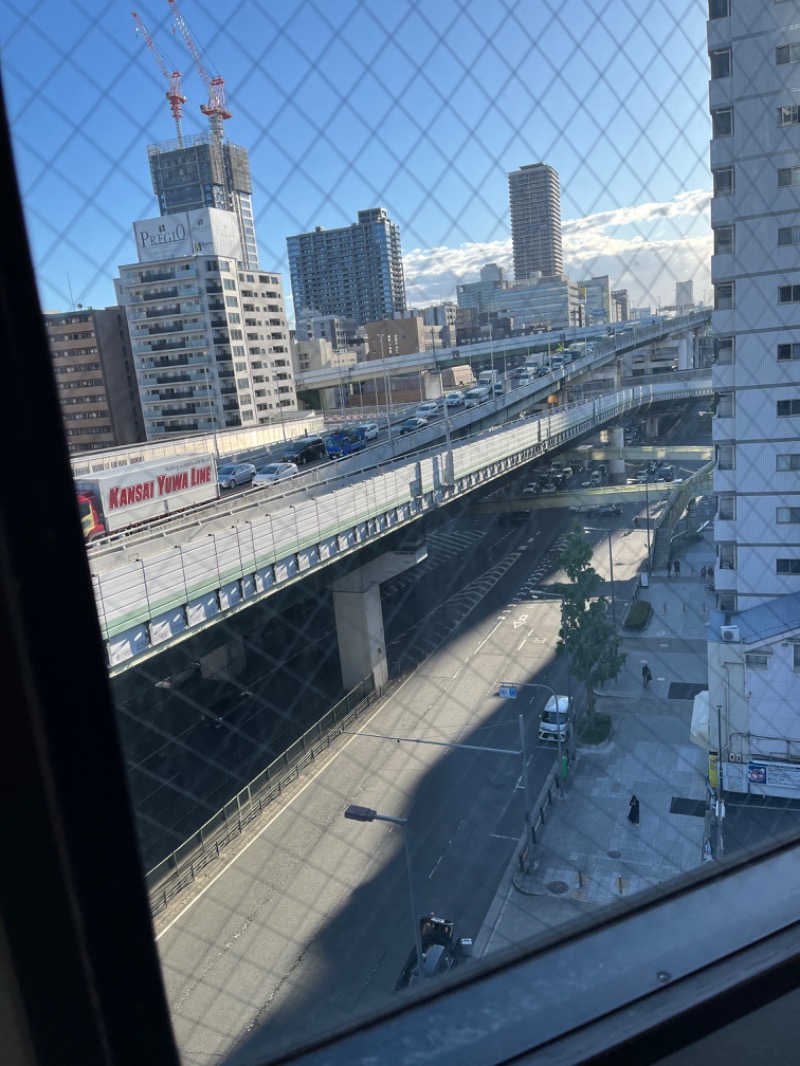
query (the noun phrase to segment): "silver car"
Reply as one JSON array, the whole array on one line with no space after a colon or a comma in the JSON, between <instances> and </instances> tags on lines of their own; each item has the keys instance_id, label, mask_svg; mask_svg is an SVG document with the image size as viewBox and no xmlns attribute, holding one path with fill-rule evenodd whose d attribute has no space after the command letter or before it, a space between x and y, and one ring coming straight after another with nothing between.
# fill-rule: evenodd
<instances>
[{"instance_id":1,"label":"silver car","mask_svg":"<svg viewBox=\"0 0 800 1066\"><path fill-rule=\"evenodd\" d=\"M266 465L259 470L253 479L252 486L257 487L274 483L281 480L295 476L300 471L295 463L277 462Z\"/></svg>"},{"instance_id":2,"label":"silver car","mask_svg":"<svg viewBox=\"0 0 800 1066\"><path fill-rule=\"evenodd\" d=\"M255 466L251 463L241 463L237 464L227 464L217 469L218 483L221 488L232 488L241 484L247 484L251 483L257 472Z\"/></svg>"}]
</instances>

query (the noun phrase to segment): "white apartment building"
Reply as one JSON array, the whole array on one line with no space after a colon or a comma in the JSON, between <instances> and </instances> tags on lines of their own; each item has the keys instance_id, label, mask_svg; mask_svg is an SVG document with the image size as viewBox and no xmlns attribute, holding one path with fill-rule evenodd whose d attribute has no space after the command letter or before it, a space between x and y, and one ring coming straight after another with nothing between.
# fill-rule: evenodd
<instances>
[{"instance_id":1,"label":"white apartment building","mask_svg":"<svg viewBox=\"0 0 800 1066\"><path fill-rule=\"evenodd\" d=\"M800 707L796 698L800 659L800 224L800 23L796 1L710 0L707 33L710 67L709 100L712 124L710 159L713 187L711 213L714 241L712 268L716 361L711 374L716 396L714 489L717 494L715 579L717 608L709 617L709 690L695 706L693 732L711 751L711 784L716 784L719 765L723 791L800 798Z\"/></svg>"},{"instance_id":2,"label":"white apartment building","mask_svg":"<svg viewBox=\"0 0 800 1066\"><path fill-rule=\"evenodd\" d=\"M711 76L709 91L712 128L710 159L714 188L711 210L714 244L712 271L714 295L713 330L717 339L717 359L712 380L718 397L714 429L717 458L714 485L721 501L715 529L720 561L727 565L718 573L719 606L725 610L743 610L800 589L800 228L797 224L800 199L800 27L796 2L752 3L741 0L712 2L708 33Z\"/></svg>"},{"instance_id":3,"label":"white apartment building","mask_svg":"<svg viewBox=\"0 0 800 1066\"><path fill-rule=\"evenodd\" d=\"M297 409L288 326L280 274L239 268L240 242L235 217L229 212L205 208L133 223L139 263L122 266L116 284L118 301L126 308L147 439L265 423Z\"/></svg>"}]
</instances>

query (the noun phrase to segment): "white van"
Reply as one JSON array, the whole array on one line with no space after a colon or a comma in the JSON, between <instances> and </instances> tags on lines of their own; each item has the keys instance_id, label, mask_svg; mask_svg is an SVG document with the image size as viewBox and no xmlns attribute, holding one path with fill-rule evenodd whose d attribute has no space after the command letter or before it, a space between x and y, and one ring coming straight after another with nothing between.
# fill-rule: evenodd
<instances>
[{"instance_id":1,"label":"white van","mask_svg":"<svg viewBox=\"0 0 800 1066\"><path fill-rule=\"evenodd\" d=\"M567 739L571 715L571 699L564 695L557 695L549 698L540 717L539 730L539 739L546 741L563 741Z\"/></svg>"},{"instance_id":2,"label":"white van","mask_svg":"<svg viewBox=\"0 0 800 1066\"><path fill-rule=\"evenodd\" d=\"M596 487L602 485L602 475L599 470L595 470L590 473L590 480L592 485Z\"/></svg>"},{"instance_id":3,"label":"white van","mask_svg":"<svg viewBox=\"0 0 800 1066\"><path fill-rule=\"evenodd\" d=\"M488 386L479 385L467 391L464 396L465 405L468 409L474 407L484 402L489 398L491 390Z\"/></svg>"}]
</instances>

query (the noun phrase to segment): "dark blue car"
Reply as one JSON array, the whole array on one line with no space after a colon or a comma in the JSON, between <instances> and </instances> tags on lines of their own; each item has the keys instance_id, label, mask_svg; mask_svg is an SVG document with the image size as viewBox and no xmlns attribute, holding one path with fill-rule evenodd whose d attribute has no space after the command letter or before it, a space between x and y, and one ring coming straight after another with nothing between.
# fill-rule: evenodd
<instances>
[{"instance_id":1,"label":"dark blue car","mask_svg":"<svg viewBox=\"0 0 800 1066\"><path fill-rule=\"evenodd\" d=\"M335 432L329 435L326 441L326 451L329 458L333 460L345 457L366 448L366 436L363 429L352 429Z\"/></svg>"}]
</instances>

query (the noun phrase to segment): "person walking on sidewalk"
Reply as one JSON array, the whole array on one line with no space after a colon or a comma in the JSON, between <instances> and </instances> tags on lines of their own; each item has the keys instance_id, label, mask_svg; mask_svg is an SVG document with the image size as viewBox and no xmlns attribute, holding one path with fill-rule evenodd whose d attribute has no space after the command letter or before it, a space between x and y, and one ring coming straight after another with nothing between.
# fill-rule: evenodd
<instances>
[{"instance_id":1,"label":"person walking on sidewalk","mask_svg":"<svg viewBox=\"0 0 800 1066\"><path fill-rule=\"evenodd\" d=\"M633 794L629 802L629 812L627 816L629 822L633 825L638 827L640 816L640 806L639 801L635 794Z\"/></svg>"},{"instance_id":2,"label":"person walking on sidewalk","mask_svg":"<svg viewBox=\"0 0 800 1066\"><path fill-rule=\"evenodd\" d=\"M671 559L669 559L667 563L667 566L668 578L672 576L672 568L673 564Z\"/></svg>"},{"instance_id":3,"label":"person walking on sidewalk","mask_svg":"<svg viewBox=\"0 0 800 1066\"><path fill-rule=\"evenodd\" d=\"M642 668L642 675L643 687L646 688L652 679L651 671L648 664L646 662Z\"/></svg>"},{"instance_id":4,"label":"person walking on sidewalk","mask_svg":"<svg viewBox=\"0 0 800 1066\"><path fill-rule=\"evenodd\" d=\"M680 577L680 563L679 559L675 559L673 564L674 568L675 576L676 578Z\"/></svg>"}]
</instances>

